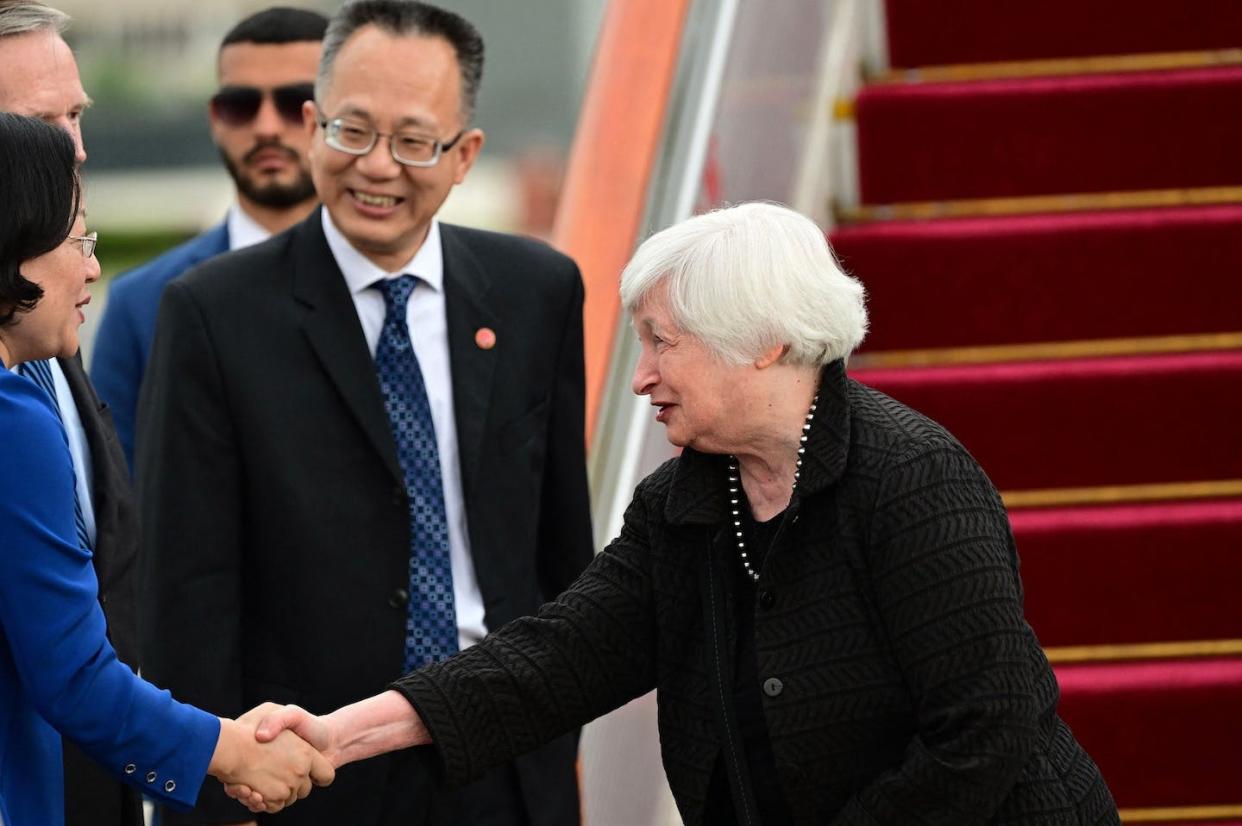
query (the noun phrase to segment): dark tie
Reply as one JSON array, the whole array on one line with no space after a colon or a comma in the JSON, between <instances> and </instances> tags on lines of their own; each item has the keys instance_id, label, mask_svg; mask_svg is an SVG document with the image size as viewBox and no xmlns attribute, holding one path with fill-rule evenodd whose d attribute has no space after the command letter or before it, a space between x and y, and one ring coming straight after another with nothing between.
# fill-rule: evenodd
<instances>
[{"instance_id":1,"label":"dark tie","mask_svg":"<svg viewBox=\"0 0 1242 826\"><path fill-rule=\"evenodd\" d=\"M409 506L410 536L409 588L410 598L406 629L405 672L442 659L458 651L453 585L442 481L435 430L423 377L411 343L407 322L407 303L418 281L413 275L403 275L396 278L381 280L374 285L384 296L386 314L375 357L377 373L403 473Z\"/></svg>"},{"instance_id":2,"label":"dark tie","mask_svg":"<svg viewBox=\"0 0 1242 826\"><path fill-rule=\"evenodd\" d=\"M18 369L19 373L29 378L45 392L50 398L59 418L60 414L56 389L49 362L45 360L35 360L21 363ZM86 526L75 478L74 497L75 525L79 546L84 549L91 550L92 546Z\"/></svg>"}]
</instances>

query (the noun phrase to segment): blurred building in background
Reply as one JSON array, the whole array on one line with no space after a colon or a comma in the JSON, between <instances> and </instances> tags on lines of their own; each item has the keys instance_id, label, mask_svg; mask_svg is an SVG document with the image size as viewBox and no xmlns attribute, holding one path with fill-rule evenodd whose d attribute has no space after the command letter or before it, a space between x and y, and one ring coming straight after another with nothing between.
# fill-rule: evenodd
<instances>
[{"instance_id":1,"label":"blurred building in background","mask_svg":"<svg viewBox=\"0 0 1242 826\"><path fill-rule=\"evenodd\" d=\"M67 36L78 56L85 87L96 102L83 123L90 157L87 168L93 223L110 241L100 249L106 274L149 254L144 240L189 235L220 219L232 190L209 137L205 103L215 88L215 54L223 34L242 17L275 3L264 0L222 0L206 3L183 0L61 0L55 4L75 18ZM489 137L480 165L446 207L450 220L542 235L553 208L545 201L554 193L574 125L605 0L532 0L520 3L496 3L485 0L446 0L439 4L463 14L482 30L488 52L476 122ZM290 3L332 14L341 0L304 0Z\"/></svg>"},{"instance_id":2,"label":"blurred building in background","mask_svg":"<svg viewBox=\"0 0 1242 826\"><path fill-rule=\"evenodd\" d=\"M62 0L52 3L74 17L67 38L77 53L85 88L96 102L83 121L89 158L86 169L92 227L104 236L99 251L105 283L98 287L82 340L89 360L94 329L106 301L106 279L220 220L232 196L232 185L211 142L206 115L207 100L215 89L215 56L223 34L244 16L279 2L334 13L342 0L217 0L208 4L191 0ZM438 4L463 14L480 28L488 49L476 120L488 136L483 155L465 184L452 193L442 214L450 221L545 237L549 231L565 158L570 144L606 0L530 0L520 3L497 3L486 0L443 0Z\"/></svg>"}]
</instances>

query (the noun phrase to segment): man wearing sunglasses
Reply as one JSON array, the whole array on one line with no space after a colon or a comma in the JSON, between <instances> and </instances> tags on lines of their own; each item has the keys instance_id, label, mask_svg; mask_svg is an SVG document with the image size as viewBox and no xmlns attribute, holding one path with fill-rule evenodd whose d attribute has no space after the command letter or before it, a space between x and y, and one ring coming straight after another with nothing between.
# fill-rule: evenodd
<instances>
[{"instance_id":1,"label":"man wearing sunglasses","mask_svg":"<svg viewBox=\"0 0 1242 826\"><path fill-rule=\"evenodd\" d=\"M359 0L345 4L328 26L314 100L305 106L311 170L324 207L280 237L204 263L166 288L140 407L138 460L147 580L144 661L149 678L217 714L275 700L323 712L371 695L411 665L438 660L510 621L532 614L576 579L592 557L584 438L583 285L575 263L539 242L442 223L435 217L454 186L466 179L485 139L471 121L483 65L483 41L473 25L450 11L409 0ZM451 793L435 788L428 755L412 750L352 765L333 784L275 819L286 826L578 826L579 806L575 774L576 731ZM198 808L221 822L241 811L235 801L201 796Z\"/></svg>"},{"instance_id":2,"label":"man wearing sunglasses","mask_svg":"<svg viewBox=\"0 0 1242 826\"><path fill-rule=\"evenodd\" d=\"M160 296L166 284L200 262L224 252L256 244L306 218L317 202L306 158L309 137L303 125L302 106L313 97L313 85L327 19L314 11L275 6L248 17L232 28L223 39L216 62L220 87L210 101L208 112L213 139L235 185L236 199L223 223L113 281L95 344L91 374L100 395L111 407L127 460L133 465L137 400L154 332Z\"/></svg>"}]
</instances>

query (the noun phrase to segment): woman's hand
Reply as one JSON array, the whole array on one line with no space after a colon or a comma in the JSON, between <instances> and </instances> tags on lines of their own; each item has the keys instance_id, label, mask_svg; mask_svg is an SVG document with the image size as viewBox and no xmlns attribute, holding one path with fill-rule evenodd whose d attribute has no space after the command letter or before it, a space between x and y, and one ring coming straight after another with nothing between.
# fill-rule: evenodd
<instances>
[{"instance_id":1,"label":"woman's hand","mask_svg":"<svg viewBox=\"0 0 1242 826\"><path fill-rule=\"evenodd\" d=\"M332 715L316 716L295 705L279 706L267 704L247 713L247 719L253 713L257 739L265 743L285 731L291 731L316 749L335 767L341 766L340 745L338 741L338 734L332 724ZM257 714L261 708L263 713Z\"/></svg>"},{"instance_id":2,"label":"woman's hand","mask_svg":"<svg viewBox=\"0 0 1242 826\"><path fill-rule=\"evenodd\" d=\"M224 783L227 792L254 812L275 813L308 795L313 785L326 786L334 780L335 768L321 753L291 731L283 731L269 742L261 743L255 738L254 717L256 709L237 721L222 719L220 737L208 771Z\"/></svg>"},{"instance_id":3,"label":"woman's hand","mask_svg":"<svg viewBox=\"0 0 1242 826\"><path fill-rule=\"evenodd\" d=\"M336 754L332 737L324 718L317 717L295 705L283 706L272 703L264 703L238 718L238 722L257 730L255 734L256 738L264 743L277 741L291 735L309 744L332 767L339 765L332 757ZM259 790L244 782L225 782L225 790L228 795L255 811L266 811L266 798Z\"/></svg>"},{"instance_id":4,"label":"woman's hand","mask_svg":"<svg viewBox=\"0 0 1242 826\"><path fill-rule=\"evenodd\" d=\"M258 740L275 744L292 733L311 746L334 769L348 763L399 749L431 743L431 736L419 716L400 693L390 690L323 716L316 716L296 706L279 706L268 703L249 712L239 719L253 726ZM245 781L226 781L225 792L257 812L267 798L261 791Z\"/></svg>"}]
</instances>

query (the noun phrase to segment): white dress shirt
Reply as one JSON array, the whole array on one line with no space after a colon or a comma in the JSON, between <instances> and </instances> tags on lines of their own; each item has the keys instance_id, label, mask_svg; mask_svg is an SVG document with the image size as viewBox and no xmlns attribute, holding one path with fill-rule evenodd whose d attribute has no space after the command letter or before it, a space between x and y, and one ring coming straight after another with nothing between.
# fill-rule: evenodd
<instances>
[{"instance_id":1,"label":"white dress shirt","mask_svg":"<svg viewBox=\"0 0 1242 826\"><path fill-rule=\"evenodd\" d=\"M440 226L434 218L424 243L410 261L394 272L386 272L357 251L334 225L326 208L320 212L327 241L349 289L370 351L375 356L386 313L382 292L371 287L376 281L411 274L419 279L407 306L407 325L426 388L435 431L441 470L449 541L459 645L462 650L486 636L483 602L474 569L467 529L455 421L449 353Z\"/></svg>"},{"instance_id":2,"label":"white dress shirt","mask_svg":"<svg viewBox=\"0 0 1242 826\"><path fill-rule=\"evenodd\" d=\"M234 202L231 206L226 218L229 247L230 251L241 249L265 241L271 236L270 232L256 221L241 208L240 204Z\"/></svg>"},{"instance_id":3,"label":"white dress shirt","mask_svg":"<svg viewBox=\"0 0 1242 826\"><path fill-rule=\"evenodd\" d=\"M66 433L69 450L75 473L76 491L88 537L93 549L97 540L96 522L93 507L92 460L86 436L69 384L57 359L48 360L57 396L57 404L62 424Z\"/></svg>"}]
</instances>

